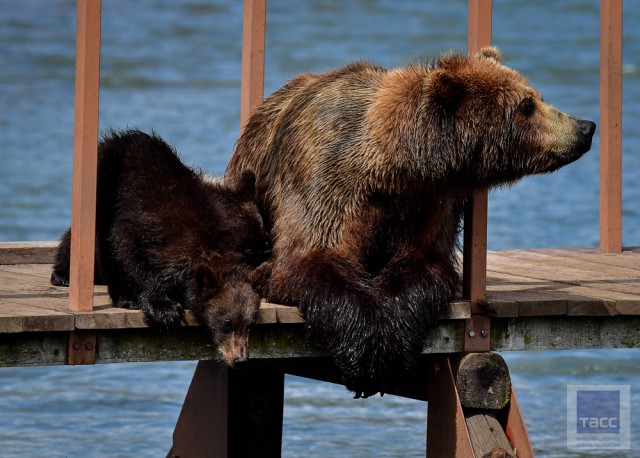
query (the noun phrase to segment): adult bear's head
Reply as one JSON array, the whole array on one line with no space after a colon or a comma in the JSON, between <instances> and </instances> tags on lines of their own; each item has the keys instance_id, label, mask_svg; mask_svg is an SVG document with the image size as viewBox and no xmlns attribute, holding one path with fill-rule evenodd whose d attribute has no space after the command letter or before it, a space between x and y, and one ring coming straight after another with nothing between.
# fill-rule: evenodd
<instances>
[{"instance_id":1,"label":"adult bear's head","mask_svg":"<svg viewBox=\"0 0 640 458\"><path fill-rule=\"evenodd\" d=\"M526 175L551 172L579 158L590 149L596 125L592 121L581 120L560 111L544 102L539 92L531 86L524 77L514 70L502 65L499 50L488 46L470 58L457 53L446 53L429 73L424 82L421 119L431 140L436 143L442 141L441 148L432 149L432 153L450 155L440 158L450 163L453 159L477 185L493 185L514 181Z\"/></svg>"}]
</instances>

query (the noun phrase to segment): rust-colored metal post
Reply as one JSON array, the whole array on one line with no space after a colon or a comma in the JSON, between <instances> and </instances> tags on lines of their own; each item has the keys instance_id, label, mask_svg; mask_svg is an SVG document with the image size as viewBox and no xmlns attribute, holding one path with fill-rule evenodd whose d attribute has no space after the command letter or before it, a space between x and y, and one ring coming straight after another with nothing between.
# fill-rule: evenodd
<instances>
[{"instance_id":1,"label":"rust-colored metal post","mask_svg":"<svg viewBox=\"0 0 640 458\"><path fill-rule=\"evenodd\" d=\"M464 224L463 281L463 295L470 300L472 316L465 325L465 351L489 351L489 318L483 315L478 303L484 301L486 297L487 218L488 198L488 190L478 190L471 195L465 211ZM473 54L483 47L491 44L492 16L492 0L469 0L468 7L468 54Z\"/></svg>"},{"instance_id":2,"label":"rust-colored metal post","mask_svg":"<svg viewBox=\"0 0 640 458\"><path fill-rule=\"evenodd\" d=\"M600 33L600 251L613 253L622 251L622 159L621 140L622 104L622 0L601 0Z\"/></svg>"},{"instance_id":3,"label":"rust-colored metal post","mask_svg":"<svg viewBox=\"0 0 640 458\"><path fill-rule=\"evenodd\" d=\"M241 371L231 370L222 364L214 361L199 361L182 408L173 436L173 447L167 456L172 458L185 457L239 457L248 458L281 456L281 447L284 389L284 372L267 367L250 366Z\"/></svg>"},{"instance_id":4,"label":"rust-colored metal post","mask_svg":"<svg viewBox=\"0 0 640 458\"><path fill-rule=\"evenodd\" d=\"M519 406L515 392L512 386L510 398L510 402L506 427L505 432L511 444L517 451L518 458L534 458L534 454Z\"/></svg>"},{"instance_id":5,"label":"rust-colored metal post","mask_svg":"<svg viewBox=\"0 0 640 458\"><path fill-rule=\"evenodd\" d=\"M77 6L75 100L74 115L74 142L71 239L69 306L74 311L91 311L93 306L96 194L99 84L101 15L101 0L78 0Z\"/></svg>"},{"instance_id":6,"label":"rust-colored metal post","mask_svg":"<svg viewBox=\"0 0 640 458\"><path fill-rule=\"evenodd\" d=\"M242 71L241 90L241 129L243 129L251 114L262 102L264 90L264 65L265 43L266 0L244 0L243 13Z\"/></svg>"}]
</instances>

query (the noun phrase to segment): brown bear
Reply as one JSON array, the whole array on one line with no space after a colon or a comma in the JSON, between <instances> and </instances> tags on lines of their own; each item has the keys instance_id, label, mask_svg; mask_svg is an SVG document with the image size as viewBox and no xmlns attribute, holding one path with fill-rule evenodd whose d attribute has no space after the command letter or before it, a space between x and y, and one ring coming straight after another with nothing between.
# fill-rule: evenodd
<instances>
[{"instance_id":1,"label":"brown bear","mask_svg":"<svg viewBox=\"0 0 640 458\"><path fill-rule=\"evenodd\" d=\"M398 384L420 355L428 328L453 297L459 282L456 254L463 204L471 191L511 183L527 175L551 172L581 157L590 147L596 124L569 116L548 105L522 75L502 64L499 50L489 47L470 57L450 51L432 63L417 63L392 71L360 61L323 74L301 74L266 99L249 119L226 172L227 179L238 184L246 171L256 174L256 200L273 243L271 262L260 267L262 290L269 300L299 306L311 336L317 339L331 351L348 387L358 397L383 392Z\"/></svg>"},{"instance_id":2,"label":"brown bear","mask_svg":"<svg viewBox=\"0 0 640 458\"><path fill-rule=\"evenodd\" d=\"M163 330L179 325L186 309L191 309L198 322L210 330L227 363L232 366L246 362L248 354L248 329L256 321L260 302L258 294L252 289L249 278L250 270L261 262L267 246L267 240L261 218L253 200L255 179L251 173L244 174L235 187L213 180L183 164L174 149L157 136L132 130L123 132L112 132L99 144L96 229L96 271L106 283L114 304L119 307L141 309L149 326ZM51 279L54 285L69 285L70 230L62 236Z\"/></svg>"}]
</instances>

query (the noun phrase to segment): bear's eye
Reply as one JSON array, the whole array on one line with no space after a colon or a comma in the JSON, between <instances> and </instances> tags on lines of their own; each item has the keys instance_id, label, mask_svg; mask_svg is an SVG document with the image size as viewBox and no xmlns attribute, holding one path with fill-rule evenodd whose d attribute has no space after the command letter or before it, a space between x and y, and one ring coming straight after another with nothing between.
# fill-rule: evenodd
<instances>
[{"instance_id":1,"label":"bear's eye","mask_svg":"<svg viewBox=\"0 0 640 458\"><path fill-rule=\"evenodd\" d=\"M221 331L224 333L231 333L233 330L233 325L231 321L232 320L227 319L225 320L224 320L221 327Z\"/></svg>"},{"instance_id":2,"label":"bear's eye","mask_svg":"<svg viewBox=\"0 0 640 458\"><path fill-rule=\"evenodd\" d=\"M518 108L518 109L524 116L529 117L533 115L535 111L535 103L532 98L527 98L523 100L522 100Z\"/></svg>"}]
</instances>

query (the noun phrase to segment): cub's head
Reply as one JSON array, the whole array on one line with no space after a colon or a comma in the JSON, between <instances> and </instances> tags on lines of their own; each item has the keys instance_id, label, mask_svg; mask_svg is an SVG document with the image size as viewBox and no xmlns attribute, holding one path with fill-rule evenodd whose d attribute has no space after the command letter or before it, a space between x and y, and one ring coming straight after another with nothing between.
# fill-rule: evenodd
<instances>
[{"instance_id":1,"label":"cub's head","mask_svg":"<svg viewBox=\"0 0 640 458\"><path fill-rule=\"evenodd\" d=\"M514 70L502 65L500 52L491 46L470 57L454 53L445 54L428 74L424 87L428 100L428 110L435 114L422 117L434 134L430 140L441 144L434 150L446 152L450 156L439 159L455 163L472 181L474 186L489 186L512 182L527 175L551 172L578 159L590 149L596 125L592 121L581 120L560 111L545 102L538 91L532 87L524 77Z\"/></svg>"},{"instance_id":2,"label":"cub's head","mask_svg":"<svg viewBox=\"0 0 640 458\"><path fill-rule=\"evenodd\" d=\"M224 260L219 263L199 263L195 266L192 290L192 310L200 325L209 329L226 363L231 367L241 367L248 361L249 353L249 338L250 330L257 322L260 301L260 297L252 288L248 278L248 274L244 269L236 267L226 268Z\"/></svg>"}]
</instances>

